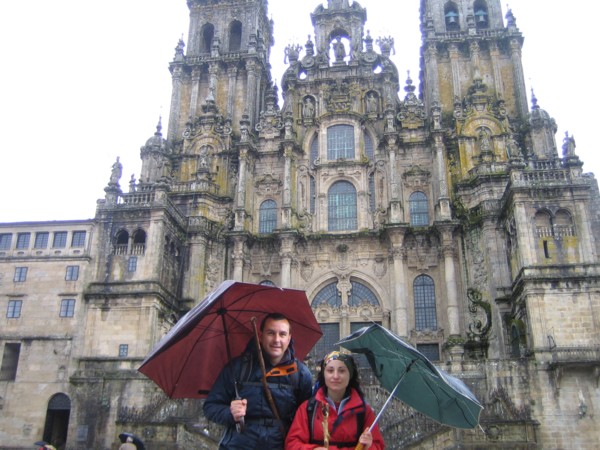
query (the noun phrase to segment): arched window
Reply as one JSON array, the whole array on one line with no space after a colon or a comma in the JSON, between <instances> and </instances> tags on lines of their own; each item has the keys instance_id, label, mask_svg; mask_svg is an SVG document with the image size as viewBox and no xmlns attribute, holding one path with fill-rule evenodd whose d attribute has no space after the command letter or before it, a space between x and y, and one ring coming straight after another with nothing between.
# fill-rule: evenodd
<instances>
[{"instance_id":1,"label":"arched window","mask_svg":"<svg viewBox=\"0 0 600 450\"><path fill-rule=\"evenodd\" d=\"M489 18L487 5L485 1L481 0L476 0L474 4L473 8L475 19L476 28L480 29L484 29L489 28Z\"/></svg>"},{"instance_id":2,"label":"arched window","mask_svg":"<svg viewBox=\"0 0 600 450\"><path fill-rule=\"evenodd\" d=\"M437 324L436 303L435 294L435 287L432 278L426 275L421 275L416 277L413 284L413 288L415 315L415 327L417 331L428 330L437 330Z\"/></svg>"},{"instance_id":3,"label":"arched window","mask_svg":"<svg viewBox=\"0 0 600 450\"><path fill-rule=\"evenodd\" d=\"M423 192L418 191L413 193L412 193L409 199L410 221L411 226L429 226L429 207L427 197Z\"/></svg>"},{"instance_id":4,"label":"arched window","mask_svg":"<svg viewBox=\"0 0 600 450\"><path fill-rule=\"evenodd\" d=\"M211 53L212 46L214 37L214 26L209 23L203 25L201 33L202 39L200 52L205 53Z\"/></svg>"},{"instance_id":5,"label":"arched window","mask_svg":"<svg viewBox=\"0 0 600 450\"><path fill-rule=\"evenodd\" d=\"M242 35L242 23L236 20L231 23L230 27L229 36L229 51L232 52L238 51L241 49Z\"/></svg>"},{"instance_id":6,"label":"arched window","mask_svg":"<svg viewBox=\"0 0 600 450\"><path fill-rule=\"evenodd\" d=\"M342 307L341 298L339 294L335 283L331 283L320 290L315 296L313 300L311 305L313 309L321 305L328 305L335 308L338 307Z\"/></svg>"},{"instance_id":7,"label":"arched window","mask_svg":"<svg viewBox=\"0 0 600 450\"><path fill-rule=\"evenodd\" d=\"M355 187L349 182L345 181L338 181L331 186L328 193L328 231L335 231L353 230L357 229L357 195Z\"/></svg>"},{"instance_id":8,"label":"arched window","mask_svg":"<svg viewBox=\"0 0 600 450\"><path fill-rule=\"evenodd\" d=\"M368 287L361 283L356 281L351 281L352 290L350 295L348 301L349 306L357 307L363 304L369 304L373 306L380 306L379 301L375 295Z\"/></svg>"},{"instance_id":9,"label":"arched window","mask_svg":"<svg viewBox=\"0 0 600 450\"><path fill-rule=\"evenodd\" d=\"M445 22L447 31L455 31L460 29L458 9L455 3L449 2L445 5L444 12Z\"/></svg>"},{"instance_id":10,"label":"arched window","mask_svg":"<svg viewBox=\"0 0 600 450\"><path fill-rule=\"evenodd\" d=\"M266 200L260 205L259 216L259 234L267 234L272 233L275 229L277 225L277 203L273 200Z\"/></svg>"},{"instance_id":11,"label":"arched window","mask_svg":"<svg viewBox=\"0 0 600 450\"><path fill-rule=\"evenodd\" d=\"M328 160L347 159L355 159L354 127L350 125L335 125L327 128L327 156Z\"/></svg>"},{"instance_id":12,"label":"arched window","mask_svg":"<svg viewBox=\"0 0 600 450\"><path fill-rule=\"evenodd\" d=\"M122 255L127 254L128 249L129 237L129 233L125 230L121 230L116 234L114 254L118 255Z\"/></svg>"},{"instance_id":13,"label":"arched window","mask_svg":"<svg viewBox=\"0 0 600 450\"><path fill-rule=\"evenodd\" d=\"M146 231L139 229L133 235L133 243L132 254L141 255L145 253L146 235Z\"/></svg>"}]
</instances>

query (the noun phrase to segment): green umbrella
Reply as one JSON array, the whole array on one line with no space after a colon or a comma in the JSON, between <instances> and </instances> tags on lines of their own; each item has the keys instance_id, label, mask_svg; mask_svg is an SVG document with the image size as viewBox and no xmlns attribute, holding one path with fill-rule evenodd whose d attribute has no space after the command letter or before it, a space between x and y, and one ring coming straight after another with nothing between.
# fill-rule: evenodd
<instances>
[{"instance_id":1,"label":"green umbrella","mask_svg":"<svg viewBox=\"0 0 600 450\"><path fill-rule=\"evenodd\" d=\"M468 429L477 427L482 406L462 381L438 369L422 354L390 331L377 324L365 327L335 343L353 352L365 354L370 365L382 386L392 393L375 420L375 423L393 396L394 396L423 414L442 424L458 428Z\"/></svg>"}]
</instances>

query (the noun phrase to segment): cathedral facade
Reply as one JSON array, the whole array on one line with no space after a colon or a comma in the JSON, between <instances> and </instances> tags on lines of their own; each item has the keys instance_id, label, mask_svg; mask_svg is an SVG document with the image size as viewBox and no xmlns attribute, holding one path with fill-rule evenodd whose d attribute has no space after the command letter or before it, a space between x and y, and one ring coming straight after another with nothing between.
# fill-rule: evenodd
<instances>
[{"instance_id":1,"label":"cathedral facade","mask_svg":"<svg viewBox=\"0 0 600 450\"><path fill-rule=\"evenodd\" d=\"M168 127L159 125L140 151L142 173L122 187L120 161L116 160L93 220L0 224L0 301L6 313L0 320L0 448L26 448L41 438L63 449L115 449L120 431L133 431L155 449L215 448L218 431L202 417L199 400L171 400L137 370L142 360L180 317L226 279L304 289L325 335L309 355L313 363L341 338L374 321L390 329L471 388L484 406L479 429L455 430L433 424L397 403L382 425L388 448L499 448L597 449L600 406L600 205L595 176L583 173L572 136L566 135L557 147L555 122L533 96L528 102L521 56L523 37L511 10L503 12L499 0L420 0L422 42L418 92L412 77L401 77L390 57L394 49L393 36L372 36L366 31L367 11L357 1L328 0L309 15L314 30L305 43L288 45L283 79L274 81L268 64L274 35L266 0L188 0L190 19L187 41L179 41L170 68L173 84Z\"/></svg>"}]
</instances>

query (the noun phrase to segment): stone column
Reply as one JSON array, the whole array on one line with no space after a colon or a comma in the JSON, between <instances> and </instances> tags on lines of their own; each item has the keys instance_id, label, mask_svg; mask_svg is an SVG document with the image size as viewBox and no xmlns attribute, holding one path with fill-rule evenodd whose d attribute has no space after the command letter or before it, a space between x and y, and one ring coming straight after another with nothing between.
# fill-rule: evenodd
<instances>
[{"instance_id":1,"label":"stone column","mask_svg":"<svg viewBox=\"0 0 600 450\"><path fill-rule=\"evenodd\" d=\"M257 107L256 103L257 93L258 67L257 63L252 60L246 61L247 79L247 86L246 103L250 121L251 129L253 129L256 121Z\"/></svg>"},{"instance_id":2,"label":"stone column","mask_svg":"<svg viewBox=\"0 0 600 450\"><path fill-rule=\"evenodd\" d=\"M228 77L228 88L227 111L227 116L233 119L234 115L234 101L236 97L236 79L238 70L236 66L230 66L227 71Z\"/></svg>"},{"instance_id":3,"label":"stone column","mask_svg":"<svg viewBox=\"0 0 600 450\"><path fill-rule=\"evenodd\" d=\"M243 281L244 257L244 253L243 249L245 240L242 236L235 236L233 240L234 240L234 247L232 256L233 264L233 279L236 281Z\"/></svg>"},{"instance_id":4,"label":"stone column","mask_svg":"<svg viewBox=\"0 0 600 450\"><path fill-rule=\"evenodd\" d=\"M240 149L238 180L236 198L237 196L236 207L236 212L234 229L237 231L243 230L245 217L246 187L246 175L247 167L248 149Z\"/></svg>"},{"instance_id":5,"label":"stone column","mask_svg":"<svg viewBox=\"0 0 600 450\"><path fill-rule=\"evenodd\" d=\"M172 141L179 138L179 114L181 106L181 96L182 84L181 80L182 72L182 65L174 65L172 75L172 92L169 116L168 140Z\"/></svg>"},{"instance_id":6,"label":"stone column","mask_svg":"<svg viewBox=\"0 0 600 450\"><path fill-rule=\"evenodd\" d=\"M442 230L442 250L444 261L445 284L447 301L447 314L449 330L449 335L460 335L460 318L458 300L457 286L454 260L456 247L453 238L451 229Z\"/></svg>"},{"instance_id":7,"label":"stone column","mask_svg":"<svg viewBox=\"0 0 600 450\"><path fill-rule=\"evenodd\" d=\"M448 187L445 156L443 140L443 134L441 133L435 133L434 138L434 143L436 158L439 183L439 195L438 199L439 213L439 220L451 220L451 216L450 199L448 193Z\"/></svg>"},{"instance_id":8,"label":"stone column","mask_svg":"<svg viewBox=\"0 0 600 450\"><path fill-rule=\"evenodd\" d=\"M291 182L292 175L291 172L293 152L293 143L284 143L284 179L283 194L282 217L282 228L287 229L291 227L291 193L292 189Z\"/></svg>"},{"instance_id":9,"label":"stone column","mask_svg":"<svg viewBox=\"0 0 600 450\"><path fill-rule=\"evenodd\" d=\"M183 298L195 298L193 299L203 298L202 294L204 290L203 282L205 277L205 271L197 270L199 271L188 271L186 277L183 290L184 292ZM206 263L206 251L207 241L205 236L200 235L196 235L189 244L189 265L196 268L205 267Z\"/></svg>"},{"instance_id":10,"label":"stone column","mask_svg":"<svg viewBox=\"0 0 600 450\"><path fill-rule=\"evenodd\" d=\"M498 47L498 44L495 40L490 43L490 54L492 65L494 77L494 84L497 95L500 98L504 98L504 89L503 78L501 73L501 69L499 61L500 59L500 51Z\"/></svg>"},{"instance_id":11,"label":"stone column","mask_svg":"<svg viewBox=\"0 0 600 450\"><path fill-rule=\"evenodd\" d=\"M461 92L460 73L460 55L457 44L450 44L448 50L451 63L452 73L452 84L453 94L456 99L456 97L461 98L462 96Z\"/></svg>"},{"instance_id":12,"label":"stone column","mask_svg":"<svg viewBox=\"0 0 600 450\"><path fill-rule=\"evenodd\" d=\"M281 238L281 249L279 254L280 258L281 270L281 287L286 288L292 287L291 284L291 266L293 255L293 248L294 240L293 236L283 235Z\"/></svg>"},{"instance_id":13,"label":"stone column","mask_svg":"<svg viewBox=\"0 0 600 450\"><path fill-rule=\"evenodd\" d=\"M192 82L190 98L190 110L189 115L192 120L196 117L197 112L199 91L200 77L201 76L199 68L195 67L192 72Z\"/></svg>"},{"instance_id":14,"label":"stone column","mask_svg":"<svg viewBox=\"0 0 600 450\"><path fill-rule=\"evenodd\" d=\"M512 39L510 43L511 58L513 65L513 72L516 100L515 102L523 120L528 117L528 106L522 61L521 54L521 43L516 39Z\"/></svg>"}]
</instances>

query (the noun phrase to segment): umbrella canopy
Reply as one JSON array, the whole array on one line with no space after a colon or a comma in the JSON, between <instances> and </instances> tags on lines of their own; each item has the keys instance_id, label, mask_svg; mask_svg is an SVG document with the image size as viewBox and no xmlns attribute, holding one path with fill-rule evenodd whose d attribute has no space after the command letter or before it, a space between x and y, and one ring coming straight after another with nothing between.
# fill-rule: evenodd
<instances>
[{"instance_id":1,"label":"umbrella canopy","mask_svg":"<svg viewBox=\"0 0 600 450\"><path fill-rule=\"evenodd\" d=\"M363 328L344 338L336 344L354 352L364 354L383 387L393 393L400 400L427 416L445 425L467 429L477 427L482 406L462 381L438 369L422 354L390 331L377 324Z\"/></svg>"},{"instance_id":2,"label":"umbrella canopy","mask_svg":"<svg viewBox=\"0 0 600 450\"><path fill-rule=\"evenodd\" d=\"M205 398L208 394L221 370L232 358L241 354L254 334L254 330L251 320L255 316L259 324L268 313L282 313L289 319L296 357L302 360L323 334L316 320L304 291L232 281L228 279L183 317L178 322L156 346L146 358L138 370L150 378L172 398Z\"/></svg>"},{"instance_id":3,"label":"umbrella canopy","mask_svg":"<svg viewBox=\"0 0 600 450\"><path fill-rule=\"evenodd\" d=\"M131 433L126 432L122 432L124 433L119 434L119 440L123 443L125 443L128 437L131 437L133 441L132 443L136 446L137 450L145 450L145 446L142 440L137 436Z\"/></svg>"}]
</instances>

